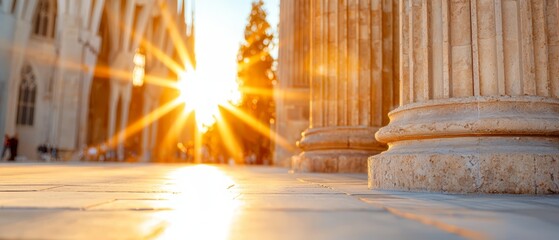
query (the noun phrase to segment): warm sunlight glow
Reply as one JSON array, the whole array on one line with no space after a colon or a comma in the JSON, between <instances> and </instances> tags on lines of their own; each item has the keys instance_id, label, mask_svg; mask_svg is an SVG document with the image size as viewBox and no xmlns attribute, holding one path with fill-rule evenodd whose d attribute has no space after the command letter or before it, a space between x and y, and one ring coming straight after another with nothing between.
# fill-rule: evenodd
<instances>
[{"instance_id":1,"label":"warm sunlight glow","mask_svg":"<svg viewBox=\"0 0 559 240\"><path fill-rule=\"evenodd\" d=\"M145 55L143 54L139 51L137 51L134 56L133 59L134 67L133 71L132 82L134 86L142 86L144 82L145 70Z\"/></svg>"},{"instance_id":2,"label":"warm sunlight glow","mask_svg":"<svg viewBox=\"0 0 559 240\"><path fill-rule=\"evenodd\" d=\"M226 105L222 105L225 109L243 121L251 125L252 128L260 133L269 137L273 141L279 144L286 149L291 151L295 151L294 147L284 138L271 129L266 125L260 122L252 116L244 112L240 109L236 107L229 104L224 104Z\"/></svg>"},{"instance_id":3,"label":"warm sunlight glow","mask_svg":"<svg viewBox=\"0 0 559 240\"><path fill-rule=\"evenodd\" d=\"M99 148L106 145L116 152L120 161L125 157L125 142L140 132L145 135L147 128L158 126L160 118L172 113L172 122L168 123L166 118L163 122L170 128L163 130L168 133L163 137L162 146L171 146L184 152L187 145L195 150L195 163L205 162L201 153L205 143L203 137L211 127L215 126L220 137L227 142L225 149L236 162L243 162L243 143L238 141L233 127L224 116L220 116L220 111L229 111L233 113L232 117L244 122L250 127L256 129L258 133L284 145L286 141L270 129L270 124L260 122L255 118L243 112L239 106L245 94L259 95L269 97L276 96L272 90L245 87L241 90L237 81L239 67L237 61L238 41L232 41L231 36L242 37L246 19L227 16L231 9L235 9L239 16L248 16L251 7L248 2L242 7L238 3L224 0L220 3L229 6L219 9L214 8L215 3L208 4L203 2L200 5L200 12L212 13L198 15L205 16L195 21L194 1L181 0L178 5L170 5L163 1L157 5L160 15L160 21L165 27L157 27L158 37L142 37L143 32L134 31L127 25L119 21L118 13L109 12L108 15L121 31L130 33L134 38L133 46L138 50L131 60L134 68L101 64L93 67L65 59L53 61L46 59L41 59L55 66L80 71L93 75L96 79L111 81L131 81L134 86L146 86L135 90L148 93L157 92L159 88L168 88L179 91L179 97L170 100L163 94L165 100L156 106L147 107L139 118L127 122L125 126L120 123L116 123L106 141L99 143ZM38 55L31 49L14 49L30 56ZM176 19L176 10L187 20L186 26ZM233 27L223 28L224 21L218 18L223 16L230 23L234 22ZM116 117L128 113L114 109L109 111ZM172 111L177 108L185 110L176 116ZM187 139L192 133L195 139ZM196 126L190 126L194 119ZM243 65L241 69L251 66Z\"/></svg>"},{"instance_id":4,"label":"warm sunlight glow","mask_svg":"<svg viewBox=\"0 0 559 240\"><path fill-rule=\"evenodd\" d=\"M231 225L240 207L242 202L237 199L238 195L235 190L235 182L221 171L218 168L205 165L196 165L198 166L185 167L178 170L167 176L171 182L170 184L175 187L178 192L171 200L172 210L168 212L163 212L159 214L163 219L165 223L165 230L155 237L162 239L228 239Z\"/></svg>"},{"instance_id":5,"label":"warm sunlight glow","mask_svg":"<svg viewBox=\"0 0 559 240\"><path fill-rule=\"evenodd\" d=\"M235 104L239 102L241 96L235 84L225 84L214 78L204 78L199 72L189 71L182 73L177 85L180 92L179 100L185 104L185 111L190 112L194 112L198 129L203 132L209 127L214 124L219 113L219 106L225 104Z\"/></svg>"}]
</instances>

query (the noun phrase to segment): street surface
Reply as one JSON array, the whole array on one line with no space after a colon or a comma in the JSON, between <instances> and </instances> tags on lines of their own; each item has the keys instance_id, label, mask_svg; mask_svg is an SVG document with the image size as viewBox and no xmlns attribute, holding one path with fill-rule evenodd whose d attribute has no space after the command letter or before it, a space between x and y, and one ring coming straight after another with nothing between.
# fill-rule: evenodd
<instances>
[{"instance_id":1,"label":"street surface","mask_svg":"<svg viewBox=\"0 0 559 240\"><path fill-rule=\"evenodd\" d=\"M367 189L367 176L363 174L314 174L288 173L288 169L263 167L237 167L213 165L131 164L76 164L0 163L0 239L465 239L559 239L559 196L467 195L373 191Z\"/></svg>"}]
</instances>

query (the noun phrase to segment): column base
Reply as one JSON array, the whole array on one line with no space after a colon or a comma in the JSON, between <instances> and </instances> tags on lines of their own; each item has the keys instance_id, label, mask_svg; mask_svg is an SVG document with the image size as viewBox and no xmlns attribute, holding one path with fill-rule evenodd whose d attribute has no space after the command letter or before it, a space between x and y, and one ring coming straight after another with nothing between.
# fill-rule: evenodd
<instances>
[{"instance_id":1,"label":"column base","mask_svg":"<svg viewBox=\"0 0 559 240\"><path fill-rule=\"evenodd\" d=\"M400 107L389 114L391 123L377 132L376 137L379 141L388 143L389 147L388 151L369 158L369 188L375 189L459 193L547 194L559 193L559 100L539 97L518 96L520 97L478 97L429 101Z\"/></svg>"},{"instance_id":2,"label":"column base","mask_svg":"<svg viewBox=\"0 0 559 240\"><path fill-rule=\"evenodd\" d=\"M559 193L559 153L543 151L538 153L524 148L517 149L511 148L504 152L505 148L497 148L492 150L491 145L486 145L487 149L478 152L474 151L452 152L452 148L445 152L410 152L394 153L386 152L369 158L369 188L376 189L414 191L460 193L496 193L519 194L550 194ZM486 139L469 139L476 142L484 143ZM517 137L516 141L520 143L529 140ZM550 144L559 144L557 141L550 141Z\"/></svg>"},{"instance_id":3,"label":"column base","mask_svg":"<svg viewBox=\"0 0 559 240\"><path fill-rule=\"evenodd\" d=\"M334 173L367 173L367 158L374 154L378 154L378 152L344 150L319 150L317 151L310 151L304 152L297 156L292 157L292 169L297 172L311 172Z\"/></svg>"},{"instance_id":4,"label":"column base","mask_svg":"<svg viewBox=\"0 0 559 240\"><path fill-rule=\"evenodd\" d=\"M373 135L379 128L367 127L326 127L324 128L313 128L305 131L299 145L304 150L301 154L292 158L292 167L293 171L306 172L343 173L367 173L367 158L371 156L379 153L386 149L385 145L376 141Z\"/></svg>"}]
</instances>

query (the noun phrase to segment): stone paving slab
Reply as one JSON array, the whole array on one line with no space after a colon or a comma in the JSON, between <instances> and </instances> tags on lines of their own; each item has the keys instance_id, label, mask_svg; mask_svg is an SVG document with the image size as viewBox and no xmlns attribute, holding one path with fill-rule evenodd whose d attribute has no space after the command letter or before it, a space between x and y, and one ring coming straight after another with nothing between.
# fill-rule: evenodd
<instances>
[{"instance_id":1,"label":"stone paving slab","mask_svg":"<svg viewBox=\"0 0 559 240\"><path fill-rule=\"evenodd\" d=\"M0 163L0 239L465 239L556 239L559 234L559 196L477 195L462 195L377 191L367 189L367 176L363 174L316 174L290 173L282 168L160 164L68 164Z\"/></svg>"}]
</instances>

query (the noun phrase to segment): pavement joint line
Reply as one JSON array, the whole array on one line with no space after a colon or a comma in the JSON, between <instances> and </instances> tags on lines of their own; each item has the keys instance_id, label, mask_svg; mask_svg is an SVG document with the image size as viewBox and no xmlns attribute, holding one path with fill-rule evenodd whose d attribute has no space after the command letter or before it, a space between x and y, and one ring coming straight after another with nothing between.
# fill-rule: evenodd
<instances>
[{"instance_id":1,"label":"pavement joint line","mask_svg":"<svg viewBox=\"0 0 559 240\"><path fill-rule=\"evenodd\" d=\"M173 211L177 209L171 208L123 208L101 209L89 209L78 207L6 207L0 207L0 213L3 211L17 210L20 211L68 211L91 212L128 212L133 211L131 212L140 211Z\"/></svg>"},{"instance_id":2,"label":"pavement joint line","mask_svg":"<svg viewBox=\"0 0 559 240\"><path fill-rule=\"evenodd\" d=\"M172 201L172 199L160 198L118 198L114 200L116 201L120 201L118 200L125 201Z\"/></svg>"},{"instance_id":3,"label":"pavement joint line","mask_svg":"<svg viewBox=\"0 0 559 240\"><path fill-rule=\"evenodd\" d=\"M0 190L0 193L11 193L26 192L40 192L37 190Z\"/></svg>"},{"instance_id":4,"label":"pavement joint line","mask_svg":"<svg viewBox=\"0 0 559 240\"><path fill-rule=\"evenodd\" d=\"M112 199L110 200L98 203L93 204L85 207L84 210L87 210L93 208L97 206L101 206L102 205L111 203L116 201L116 199Z\"/></svg>"},{"instance_id":5,"label":"pavement joint line","mask_svg":"<svg viewBox=\"0 0 559 240\"><path fill-rule=\"evenodd\" d=\"M548 207L556 208L559 209L559 204L557 205L547 203L539 202L530 202L527 201L523 203L535 204L542 205Z\"/></svg>"},{"instance_id":6,"label":"pavement joint line","mask_svg":"<svg viewBox=\"0 0 559 240\"><path fill-rule=\"evenodd\" d=\"M323 182L309 181L299 178L296 179L305 183L310 183L312 185L318 186L322 188L324 188L335 191L337 191L339 190L331 186L325 185L328 183ZM366 184L363 185L366 186Z\"/></svg>"},{"instance_id":7,"label":"pavement joint line","mask_svg":"<svg viewBox=\"0 0 559 240\"><path fill-rule=\"evenodd\" d=\"M33 207L29 206L17 207L8 207L0 206L0 213L3 211L17 210L20 211L20 210L27 211L86 211L86 209L81 207Z\"/></svg>"},{"instance_id":8,"label":"pavement joint line","mask_svg":"<svg viewBox=\"0 0 559 240\"><path fill-rule=\"evenodd\" d=\"M69 190L67 191L53 191L56 192L79 192L98 193L135 193L154 194L183 194L183 192L165 191L99 191L91 190L83 191Z\"/></svg>"},{"instance_id":9,"label":"pavement joint line","mask_svg":"<svg viewBox=\"0 0 559 240\"><path fill-rule=\"evenodd\" d=\"M256 207L254 208L250 207L246 207L242 209L245 211L261 211L284 212L314 212L321 213L344 212L366 212L373 213L384 212L388 212L384 209L380 208L361 208L335 209L329 208L331 209L323 209L301 208L260 208Z\"/></svg>"},{"instance_id":10,"label":"pavement joint line","mask_svg":"<svg viewBox=\"0 0 559 240\"><path fill-rule=\"evenodd\" d=\"M430 218L426 216L422 216L421 214L415 214L398 210L396 208L388 207L383 207L389 212L396 216L421 223L425 225L434 227L443 231L450 233L469 239L488 239L488 236L482 233L472 230L465 228L460 227Z\"/></svg>"},{"instance_id":11,"label":"pavement joint line","mask_svg":"<svg viewBox=\"0 0 559 240\"><path fill-rule=\"evenodd\" d=\"M7 186L11 187L22 186L58 186L62 184L25 184L19 183L17 184L0 184L0 187Z\"/></svg>"},{"instance_id":12,"label":"pavement joint line","mask_svg":"<svg viewBox=\"0 0 559 240\"><path fill-rule=\"evenodd\" d=\"M65 187L65 185L61 185L59 186L55 186L48 188L37 190L38 191L47 191L53 189L60 188L61 187Z\"/></svg>"},{"instance_id":13,"label":"pavement joint line","mask_svg":"<svg viewBox=\"0 0 559 240\"><path fill-rule=\"evenodd\" d=\"M305 192L287 192L283 193L271 192L247 192L249 193L244 192L241 194L246 195L346 195L348 194L341 192L323 193L317 192L319 193Z\"/></svg>"},{"instance_id":14,"label":"pavement joint line","mask_svg":"<svg viewBox=\"0 0 559 240\"><path fill-rule=\"evenodd\" d=\"M161 212L174 211L178 209L174 208L164 207L159 208L155 207L140 207L136 208L130 207L132 208L122 208L102 209L93 209L87 210L85 211L94 212L105 212L122 211L141 212L154 212L163 211Z\"/></svg>"},{"instance_id":15,"label":"pavement joint line","mask_svg":"<svg viewBox=\"0 0 559 240\"><path fill-rule=\"evenodd\" d=\"M346 193L347 195L361 199L361 198L365 198L370 197L376 199L405 199L401 197L400 197L382 194L362 194Z\"/></svg>"},{"instance_id":16,"label":"pavement joint line","mask_svg":"<svg viewBox=\"0 0 559 240\"><path fill-rule=\"evenodd\" d=\"M0 185L0 186L19 187L31 186L35 186L39 187L40 186L52 186L50 187L39 189L21 190L13 189L15 190L10 189L6 190L0 190L0 193L5 192L3 193L18 192L39 192L51 189L62 187L64 187L64 185L55 186L51 185L26 185L23 184L19 185Z\"/></svg>"},{"instance_id":17,"label":"pavement joint line","mask_svg":"<svg viewBox=\"0 0 559 240\"><path fill-rule=\"evenodd\" d=\"M388 207L381 203L377 203L369 202L365 201L364 198L357 198L362 202L381 208L397 217L413 221L429 226L434 227L445 232L469 239L488 239L488 236L482 233L476 231L439 221L419 213L416 214L402 210L399 210L394 207Z\"/></svg>"}]
</instances>

